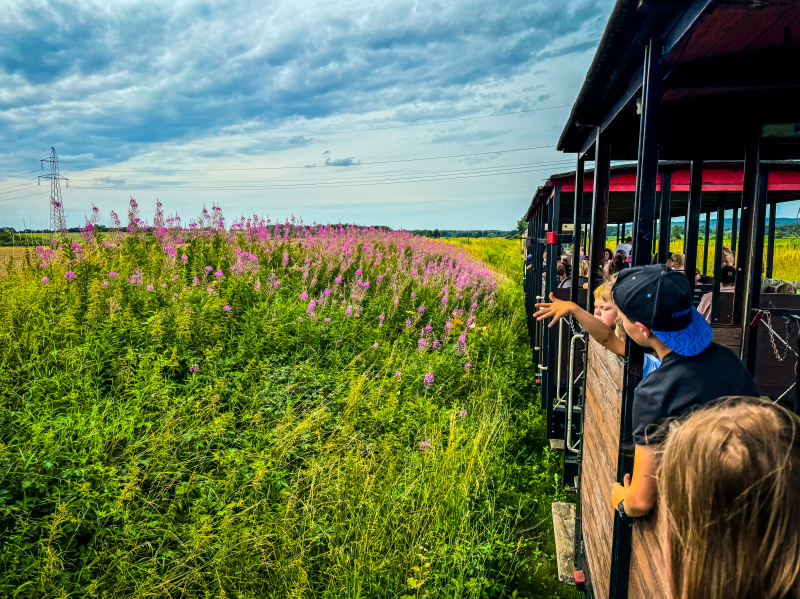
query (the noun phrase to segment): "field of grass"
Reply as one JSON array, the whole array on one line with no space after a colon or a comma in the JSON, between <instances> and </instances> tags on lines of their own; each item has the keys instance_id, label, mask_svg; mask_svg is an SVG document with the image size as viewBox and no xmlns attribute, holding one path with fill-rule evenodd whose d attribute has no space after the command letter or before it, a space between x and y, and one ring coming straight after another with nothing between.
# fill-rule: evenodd
<instances>
[{"instance_id":1,"label":"field of grass","mask_svg":"<svg viewBox=\"0 0 800 599\"><path fill-rule=\"evenodd\" d=\"M0 278L0 597L275 597L373 597L412 598L575 597L576 591L556 581L550 502L565 499L558 455L548 448L527 343L519 271L519 242L496 239L441 242L358 228L283 226L281 232L257 222L209 233L163 229L160 234L105 238L5 259Z\"/></svg>"},{"instance_id":2,"label":"field of grass","mask_svg":"<svg viewBox=\"0 0 800 599\"><path fill-rule=\"evenodd\" d=\"M800 281L800 239L781 238L775 240L775 256L773 264L773 278L787 280ZM712 276L714 271L715 242L712 238L709 244L709 252L707 273ZM702 270L704 251L703 239L699 239L697 265ZM670 241L670 252L683 252L684 242L680 241ZM606 246L613 250L617 240L609 238ZM725 238L724 243L726 247L730 247L730 238ZM763 257L766 263L766 244Z\"/></svg>"}]
</instances>

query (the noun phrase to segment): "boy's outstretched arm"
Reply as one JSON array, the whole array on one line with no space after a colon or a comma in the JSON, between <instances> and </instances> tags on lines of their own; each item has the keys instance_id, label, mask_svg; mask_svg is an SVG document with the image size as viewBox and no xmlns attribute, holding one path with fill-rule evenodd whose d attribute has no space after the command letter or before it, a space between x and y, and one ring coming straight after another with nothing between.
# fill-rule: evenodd
<instances>
[{"instance_id":1,"label":"boy's outstretched arm","mask_svg":"<svg viewBox=\"0 0 800 599\"><path fill-rule=\"evenodd\" d=\"M551 316L553 321L547 327L553 327L559 319L572 315L596 341L615 354L623 356L625 352L625 342L617 337L612 329L600 320L572 302L558 300L551 291L550 298L552 303L538 303L534 305L540 309L533 315L538 321Z\"/></svg>"},{"instance_id":2,"label":"boy's outstretched arm","mask_svg":"<svg viewBox=\"0 0 800 599\"><path fill-rule=\"evenodd\" d=\"M624 478L624 486L614 482L612 489L611 498L612 507L616 510L620 501L624 500L625 513L632 517L638 517L646 515L655 505L657 500L656 459L656 452L649 445L635 445L633 476L626 474Z\"/></svg>"}]
</instances>

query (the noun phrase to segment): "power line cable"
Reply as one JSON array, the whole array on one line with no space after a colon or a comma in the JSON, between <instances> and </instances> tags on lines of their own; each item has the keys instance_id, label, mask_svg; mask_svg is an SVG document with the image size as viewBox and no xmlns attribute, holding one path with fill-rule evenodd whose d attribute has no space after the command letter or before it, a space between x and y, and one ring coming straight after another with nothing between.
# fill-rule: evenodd
<instances>
[{"instance_id":1,"label":"power line cable","mask_svg":"<svg viewBox=\"0 0 800 599\"><path fill-rule=\"evenodd\" d=\"M224 183L237 183L242 184L251 183L255 184L262 183L273 184L298 182L303 183L322 182L326 183L337 182L347 182L368 181L372 179L383 177L420 176L439 174L448 174L468 172L475 172L483 170L494 170L500 168L510 168L530 166L544 166L553 167L570 165L574 162L570 160L551 161L489 166L477 168L437 171L382 173L353 178L348 177L332 178L275 179L261 180L244 180L240 179L232 180L210 180L206 182L213 185ZM91 182L97 182L99 179L77 179L73 178L72 181ZM122 186L92 186L96 188L118 189ZM142 181L141 183L154 185L161 183L157 181ZM128 181L127 184L135 184L135 181ZM86 185L78 188L86 189Z\"/></svg>"},{"instance_id":2,"label":"power line cable","mask_svg":"<svg viewBox=\"0 0 800 599\"><path fill-rule=\"evenodd\" d=\"M29 197L36 195L39 195L45 191L48 191L45 189L43 189L42 192L39 192L31 194L20 196L9 198L0 199L0 202L4 202L22 198Z\"/></svg>"},{"instance_id":3,"label":"power line cable","mask_svg":"<svg viewBox=\"0 0 800 599\"><path fill-rule=\"evenodd\" d=\"M125 170L117 169L105 170L100 168L67 171L69 172L93 172L116 173L139 172L171 174L177 172L211 172L234 171L275 170L321 168L329 165L325 164L320 166L314 165L274 167L248 167L205 169L133 169ZM347 167L382 164L401 163L478 156L508 153L540 149L555 148L555 144L522 148L476 153L430 157L354 163Z\"/></svg>"},{"instance_id":4,"label":"power line cable","mask_svg":"<svg viewBox=\"0 0 800 599\"><path fill-rule=\"evenodd\" d=\"M296 133L291 135L267 137L263 138L240 138L228 140L213 140L205 141L177 142L169 143L166 145L188 145L201 144L206 145L220 143L236 143L244 141L266 141L297 138L300 137L314 137L388 130L398 129L473 120L543 111L573 107L570 104L566 105L562 105L529 109L491 114L423 122L410 124L391 126L312 133Z\"/></svg>"},{"instance_id":5,"label":"power line cable","mask_svg":"<svg viewBox=\"0 0 800 599\"><path fill-rule=\"evenodd\" d=\"M141 190L157 190L165 192L172 191L195 191L199 190L214 191L252 191L272 189L309 189L382 185L440 181L471 178L534 172L549 171L551 167L523 169L513 171L497 172L434 178L419 178L403 180L393 180L359 183L325 184L313 186L298 185L288 186L269 186L240 188L234 187L165 187L137 188ZM83 187L82 189L99 190L94 187Z\"/></svg>"},{"instance_id":6,"label":"power line cable","mask_svg":"<svg viewBox=\"0 0 800 599\"><path fill-rule=\"evenodd\" d=\"M24 190L33 188L34 187L38 187L38 185L31 185L27 186L24 186L11 189L4 191L0 191L0 195L4 195L9 193L13 193Z\"/></svg>"},{"instance_id":7,"label":"power line cable","mask_svg":"<svg viewBox=\"0 0 800 599\"><path fill-rule=\"evenodd\" d=\"M22 173L17 173L17 174L0 177L0 180L3 180L31 173L40 171L42 169L36 169L34 170L29 171Z\"/></svg>"}]
</instances>

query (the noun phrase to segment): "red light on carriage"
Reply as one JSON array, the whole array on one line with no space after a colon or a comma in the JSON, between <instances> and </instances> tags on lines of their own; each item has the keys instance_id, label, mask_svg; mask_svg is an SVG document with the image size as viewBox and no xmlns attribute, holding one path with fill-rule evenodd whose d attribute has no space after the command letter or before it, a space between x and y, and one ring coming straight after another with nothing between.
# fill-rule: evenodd
<instances>
[{"instance_id":1,"label":"red light on carriage","mask_svg":"<svg viewBox=\"0 0 800 599\"><path fill-rule=\"evenodd\" d=\"M547 242L550 244L557 244L558 242L558 233L556 232L548 232L547 235Z\"/></svg>"},{"instance_id":2,"label":"red light on carriage","mask_svg":"<svg viewBox=\"0 0 800 599\"><path fill-rule=\"evenodd\" d=\"M584 571L580 570L576 570L573 574L577 590L585 590L585 578Z\"/></svg>"}]
</instances>

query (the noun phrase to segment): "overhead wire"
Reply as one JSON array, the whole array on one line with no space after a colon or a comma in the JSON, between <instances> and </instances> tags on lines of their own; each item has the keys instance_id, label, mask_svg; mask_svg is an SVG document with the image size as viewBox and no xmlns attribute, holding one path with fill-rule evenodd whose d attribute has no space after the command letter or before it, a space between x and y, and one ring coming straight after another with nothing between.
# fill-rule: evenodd
<instances>
[{"instance_id":1,"label":"overhead wire","mask_svg":"<svg viewBox=\"0 0 800 599\"><path fill-rule=\"evenodd\" d=\"M171 174L177 172L212 172L235 171L276 170L322 168L330 165L325 164L321 165L290 166L274 167L238 167L203 169L113 169L105 170L105 167L99 168L63 171L79 173L99 171L110 174L117 173L138 172ZM521 148L464 154L430 157L354 163L347 165L347 167L414 162L455 158L480 156L509 153L540 149L554 148L556 145L544 145Z\"/></svg>"},{"instance_id":2,"label":"overhead wire","mask_svg":"<svg viewBox=\"0 0 800 599\"><path fill-rule=\"evenodd\" d=\"M239 187L235 186L217 187L176 186L168 187L143 187L135 188L141 190L178 191L195 191L199 190L216 191L249 190L253 191L273 189L312 189L346 187L354 187L395 184L442 181L513 174L531 172L549 171L553 167L537 167L512 170L500 170L493 172L436 177L419 177L403 179L394 179L365 182L329 184L305 185L301 184L293 185L282 185ZM100 190L100 188L86 186L78 189ZM105 189L115 189L126 190L118 188L101 188Z\"/></svg>"},{"instance_id":3,"label":"overhead wire","mask_svg":"<svg viewBox=\"0 0 800 599\"><path fill-rule=\"evenodd\" d=\"M387 172L354 177L320 178L285 179L250 180L234 179L221 180L217 179L206 181L210 184L233 183L243 184L250 183L256 184L261 183L275 184L296 182L303 183L322 182L326 183L337 182L349 182L366 181L377 178L388 177L423 176L437 174L447 174L467 172L475 172L483 170L494 170L500 168L510 168L530 166L559 166L572 164L572 161L562 160L555 161L533 162L508 165L497 165L465 169L415 172L411 171ZM99 182L99 179L72 179L74 189L76 182ZM139 183L159 184L159 181L143 181ZM120 188L120 185L108 185L103 188ZM133 181L125 181L129 184L137 184ZM92 188L99 188L98 185Z\"/></svg>"},{"instance_id":4,"label":"overhead wire","mask_svg":"<svg viewBox=\"0 0 800 599\"><path fill-rule=\"evenodd\" d=\"M43 187L42 192L38 192L31 194L9 198L0 199L0 202L4 202L22 198L29 197L36 195L40 195L40 194L45 192L49 192L49 189L44 188Z\"/></svg>"},{"instance_id":5,"label":"overhead wire","mask_svg":"<svg viewBox=\"0 0 800 599\"><path fill-rule=\"evenodd\" d=\"M335 131L311 133L295 133L290 135L259 138L240 138L228 140L215 140L167 143L166 145L183 145L227 143L236 143L246 141L267 141L305 137L310 138L315 137L346 134L399 129L473 120L504 116L551 110L572 107L572 104L528 109L483 115L447 119L400 125Z\"/></svg>"}]
</instances>

